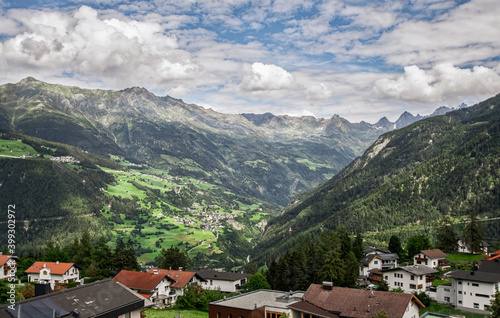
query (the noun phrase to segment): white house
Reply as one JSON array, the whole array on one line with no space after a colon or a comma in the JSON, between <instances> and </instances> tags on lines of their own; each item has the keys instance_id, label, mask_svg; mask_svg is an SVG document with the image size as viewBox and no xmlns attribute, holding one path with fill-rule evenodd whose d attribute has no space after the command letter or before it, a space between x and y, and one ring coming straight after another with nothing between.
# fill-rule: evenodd
<instances>
[{"instance_id":1,"label":"white house","mask_svg":"<svg viewBox=\"0 0 500 318\"><path fill-rule=\"evenodd\" d=\"M193 271L174 270L160 269L154 268L150 269L148 273L158 273L167 277L173 282L170 285L169 294L171 303L175 303L178 297L184 295L184 289L186 286L196 284L201 285L205 280L197 274L197 273Z\"/></svg>"},{"instance_id":2,"label":"white house","mask_svg":"<svg viewBox=\"0 0 500 318\"><path fill-rule=\"evenodd\" d=\"M367 254L359 263L359 275L362 276L368 277L369 275L370 270L377 269L382 269L382 266L383 260L379 255L375 254Z\"/></svg>"},{"instance_id":3,"label":"white house","mask_svg":"<svg viewBox=\"0 0 500 318\"><path fill-rule=\"evenodd\" d=\"M16 265L17 256L8 255L0 255L0 279L8 279L8 277L14 275L15 277Z\"/></svg>"},{"instance_id":4,"label":"white house","mask_svg":"<svg viewBox=\"0 0 500 318\"><path fill-rule=\"evenodd\" d=\"M175 282L167 276L158 272L158 271L150 273L122 270L113 279L114 281L120 283L153 302L156 307L162 307L167 306L175 302L174 297L171 293L170 285Z\"/></svg>"},{"instance_id":5,"label":"white house","mask_svg":"<svg viewBox=\"0 0 500 318\"><path fill-rule=\"evenodd\" d=\"M383 270L384 279L388 284L391 289L395 289L400 288L406 292L412 293L415 292L421 292L426 291L427 288L432 286L434 278L432 274L439 272L432 268L422 265L409 265L411 266L406 266Z\"/></svg>"},{"instance_id":6,"label":"white house","mask_svg":"<svg viewBox=\"0 0 500 318\"><path fill-rule=\"evenodd\" d=\"M37 261L29 268L25 272L28 277L28 282L50 283L51 288L53 291L57 284L64 284L72 281L80 283L79 273L80 267L79 267L73 263L49 262Z\"/></svg>"},{"instance_id":7,"label":"white house","mask_svg":"<svg viewBox=\"0 0 500 318\"><path fill-rule=\"evenodd\" d=\"M449 262L445 259L448 255L438 249L433 249L429 250L422 250L413 257L415 265L424 265L431 268L436 268L438 267L445 268L449 266Z\"/></svg>"},{"instance_id":8,"label":"white house","mask_svg":"<svg viewBox=\"0 0 500 318\"><path fill-rule=\"evenodd\" d=\"M230 293L239 291L244 284L248 281L249 274L240 273L234 272L229 272L210 270L203 270L195 272L205 280L201 285L204 289L220 289L221 291Z\"/></svg>"},{"instance_id":9,"label":"white house","mask_svg":"<svg viewBox=\"0 0 500 318\"><path fill-rule=\"evenodd\" d=\"M483 241L482 242L480 251L471 252L466 245L462 240L458 240L457 245L457 251L461 253L484 254L486 254L488 251L489 244L487 242Z\"/></svg>"},{"instance_id":10,"label":"white house","mask_svg":"<svg viewBox=\"0 0 500 318\"><path fill-rule=\"evenodd\" d=\"M437 302L444 303L450 304L461 310L471 311L481 313L486 313L491 300L492 300L497 288L500 288L500 261L495 260L483 261L481 267L476 271L468 271L460 270L449 273L448 276L452 278L452 283L445 286L439 286L437 290Z\"/></svg>"}]
</instances>

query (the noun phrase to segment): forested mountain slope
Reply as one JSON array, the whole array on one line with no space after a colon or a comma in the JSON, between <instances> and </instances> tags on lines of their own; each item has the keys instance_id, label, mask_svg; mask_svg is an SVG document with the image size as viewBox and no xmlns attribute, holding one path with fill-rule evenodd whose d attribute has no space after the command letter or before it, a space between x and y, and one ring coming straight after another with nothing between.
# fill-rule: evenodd
<instances>
[{"instance_id":1,"label":"forested mountain slope","mask_svg":"<svg viewBox=\"0 0 500 318\"><path fill-rule=\"evenodd\" d=\"M480 215L500 216L500 94L472 107L462 109L438 116L419 121L404 128L383 134L363 155L355 160L330 180L318 187L300 196L278 217L270 221L263 237L255 252L258 260L269 260L294 244L301 233L309 232L316 233L324 229L335 229L342 225L350 231L384 231L395 227L416 224L431 226L443 215L458 217L466 215L474 208ZM293 235L288 234L291 226Z\"/></svg>"},{"instance_id":2,"label":"forested mountain slope","mask_svg":"<svg viewBox=\"0 0 500 318\"><path fill-rule=\"evenodd\" d=\"M146 164L178 176L189 176L228 188L235 193L282 205L288 204L295 194L305 191L327 180L364 151L379 135L388 130L364 122L353 124L337 116L328 119L305 117L272 116L277 125L260 125L256 123L258 116L221 114L168 96L158 97L143 88L134 87L118 91L85 89L45 83L32 78L27 78L17 83L0 86L0 127L17 131L44 139L73 145L85 150L103 155L113 154L123 156L129 161Z\"/></svg>"}]
</instances>

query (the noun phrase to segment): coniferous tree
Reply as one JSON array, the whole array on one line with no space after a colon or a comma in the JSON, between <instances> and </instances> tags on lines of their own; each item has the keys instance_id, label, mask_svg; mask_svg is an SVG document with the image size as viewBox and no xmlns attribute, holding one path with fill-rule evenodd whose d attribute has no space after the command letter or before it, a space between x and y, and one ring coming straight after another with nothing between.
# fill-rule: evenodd
<instances>
[{"instance_id":1,"label":"coniferous tree","mask_svg":"<svg viewBox=\"0 0 500 318\"><path fill-rule=\"evenodd\" d=\"M363 252L363 238L361 232L358 231L355 238L352 246L352 250L354 253L358 261L362 259L364 257Z\"/></svg>"},{"instance_id":2,"label":"coniferous tree","mask_svg":"<svg viewBox=\"0 0 500 318\"><path fill-rule=\"evenodd\" d=\"M490 302L490 306L488 307L488 311L492 312L491 317L494 318L500 318L500 292L498 288L499 287L495 287L496 291L494 295L493 294L493 298Z\"/></svg>"},{"instance_id":3,"label":"coniferous tree","mask_svg":"<svg viewBox=\"0 0 500 318\"><path fill-rule=\"evenodd\" d=\"M96 267L99 275L106 277L111 277L111 269L113 266L113 260L112 256L113 254L106 241L102 236L97 241L93 249L92 256L92 262Z\"/></svg>"},{"instance_id":4,"label":"coniferous tree","mask_svg":"<svg viewBox=\"0 0 500 318\"><path fill-rule=\"evenodd\" d=\"M186 269L190 269L190 260L188 256L185 252L181 252L178 247L171 246L170 248L166 250L163 247L158 258L158 264L159 268L168 269L178 270L179 268Z\"/></svg>"},{"instance_id":5,"label":"coniferous tree","mask_svg":"<svg viewBox=\"0 0 500 318\"><path fill-rule=\"evenodd\" d=\"M266 278L263 274L259 273L256 273L248 278L248 282L243 285L242 288L242 292L244 293L260 289L271 289L271 287Z\"/></svg>"},{"instance_id":6,"label":"coniferous tree","mask_svg":"<svg viewBox=\"0 0 500 318\"><path fill-rule=\"evenodd\" d=\"M391 253L396 253L401 258L403 258L403 250L400 238L396 235L392 235L390 238L388 248Z\"/></svg>"},{"instance_id":7,"label":"coniferous tree","mask_svg":"<svg viewBox=\"0 0 500 318\"><path fill-rule=\"evenodd\" d=\"M345 259L343 260L344 268L343 272L344 272L342 284L342 286L347 287L353 288L357 286L357 281L359 274L359 264L357 259L353 252L352 251L347 254L347 255Z\"/></svg>"},{"instance_id":8,"label":"coniferous tree","mask_svg":"<svg viewBox=\"0 0 500 318\"><path fill-rule=\"evenodd\" d=\"M415 254L419 253L422 250L426 250L431 248L431 245L428 237L424 235L414 235L409 238L407 242L407 245L408 257L412 258Z\"/></svg>"},{"instance_id":9,"label":"coniferous tree","mask_svg":"<svg viewBox=\"0 0 500 318\"><path fill-rule=\"evenodd\" d=\"M436 231L436 238L438 243L437 248L438 248L446 252L456 251L458 243L457 242L457 238L453 228L452 220L447 217L443 217L445 218L441 219L438 227Z\"/></svg>"},{"instance_id":10,"label":"coniferous tree","mask_svg":"<svg viewBox=\"0 0 500 318\"><path fill-rule=\"evenodd\" d=\"M480 251L483 246L483 242L484 234L482 227L478 218L475 210L472 210L469 216L468 224L465 227L462 234L462 240L467 247L470 251L472 253Z\"/></svg>"}]
</instances>

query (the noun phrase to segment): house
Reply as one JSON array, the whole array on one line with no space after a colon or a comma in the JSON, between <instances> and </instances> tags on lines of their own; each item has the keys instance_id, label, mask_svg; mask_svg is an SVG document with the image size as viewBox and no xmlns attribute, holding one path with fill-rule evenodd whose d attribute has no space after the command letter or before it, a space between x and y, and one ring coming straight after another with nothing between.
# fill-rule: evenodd
<instances>
[{"instance_id":1,"label":"house","mask_svg":"<svg viewBox=\"0 0 500 318\"><path fill-rule=\"evenodd\" d=\"M461 253L478 254L486 254L488 251L488 247L490 246L487 242L483 241L481 243L481 247L479 251L477 251L471 252L464 242L462 240L458 240L457 245L457 251Z\"/></svg>"},{"instance_id":2,"label":"house","mask_svg":"<svg viewBox=\"0 0 500 318\"><path fill-rule=\"evenodd\" d=\"M500 260L489 260L483 261L481 265L477 271L471 271L459 270L451 272L447 275L452 278L451 284L437 287L437 301L455 306L458 309L480 313L487 313L487 309L496 291L496 288L500 288Z\"/></svg>"},{"instance_id":3,"label":"house","mask_svg":"<svg viewBox=\"0 0 500 318\"><path fill-rule=\"evenodd\" d=\"M0 255L0 279L7 279L11 276L15 276L16 268L16 264L17 258L16 256L8 255Z\"/></svg>"},{"instance_id":4,"label":"house","mask_svg":"<svg viewBox=\"0 0 500 318\"><path fill-rule=\"evenodd\" d=\"M363 248L363 255L368 256L366 255L373 254L383 254L388 253L388 250L384 249L380 249L372 246L368 246L368 247Z\"/></svg>"},{"instance_id":5,"label":"house","mask_svg":"<svg viewBox=\"0 0 500 318\"><path fill-rule=\"evenodd\" d=\"M144 309L152 305L149 301L126 287L110 279L106 279L88 284L79 286L65 290L31 298L17 302L13 305L5 305L0 308L0 317L19 317L28 318L51 317L72 318L77 317L81 318L96 317L140 318Z\"/></svg>"},{"instance_id":6,"label":"house","mask_svg":"<svg viewBox=\"0 0 500 318\"><path fill-rule=\"evenodd\" d=\"M141 272L122 270L113 279L114 281L120 283L138 293L145 298L153 302L156 307L160 307L167 306L174 302L173 297L171 294L170 285L175 282L175 281L164 274L160 274L158 271L145 273L146 272Z\"/></svg>"},{"instance_id":7,"label":"house","mask_svg":"<svg viewBox=\"0 0 500 318\"><path fill-rule=\"evenodd\" d=\"M178 297L184 295L184 288L189 285L194 284L201 284L205 280L196 273L197 272L192 271L174 270L160 269L154 268L150 269L148 273L154 273L157 271L160 275L164 275L173 281L170 285L170 289L171 303L175 303Z\"/></svg>"},{"instance_id":8,"label":"house","mask_svg":"<svg viewBox=\"0 0 500 318\"><path fill-rule=\"evenodd\" d=\"M400 288L404 291L409 293L426 291L427 288L432 286L434 279L433 274L438 272L437 270L423 265L409 265L411 266L406 266L383 270L384 279L388 284L391 289L395 289Z\"/></svg>"},{"instance_id":9,"label":"house","mask_svg":"<svg viewBox=\"0 0 500 318\"><path fill-rule=\"evenodd\" d=\"M371 318L381 310L385 310L387 317L396 318L418 318L420 309L425 307L413 294L386 292L369 290L334 287L332 283L325 282L322 285L318 284L312 284L308 289L300 301L288 306L292 311L292 318L314 317L329 318Z\"/></svg>"},{"instance_id":10,"label":"house","mask_svg":"<svg viewBox=\"0 0 500 318\"><path fill-rule=\"evenodd\" d=\"M73 263L49 262L37 261L30 267L25 271L28 277L28 282L50 283L51 288L53 291L57 284L63 284L68 283L72 281L80 283L79 275L79 271L81 268Z\"/></svg>"},{"instance_id":11,"label":"house","mask_svg":"<svg viewBox=\"0 0 500 318\"><path fill-rule=\"evenodd\" d=\"M383 259L377 254L367 254L359 263L359 275L362 276L368 277L369 275L369 271L373 269L382 269L382 265Z\"/></svg>"},{"instance_id":12,"label":"house","mask_svg":"<svg viewBox=\"0 0 500 318\"><path fill-rule=\"evenodd\" d=\"M220 289L221 291L230 293L239 291L244 284L248 281L249 274L240 273L234 272L228 272L212 270L201 270L196 273L205 280L201 285L205 289Z\"/></svg>"},{"instance_id":13,"label":"house","mask_svg":"<svg viewBox=\"0 0 500 318\"><path fill-rule=\"evenodd\" d=\"M433 268L441 267L442 269L449 267L449 262L445 259L448 255L438 249L432 249L430 250L422 250L413 257L415 265L424 265Z\"/></svg>"},{"instance_id":14,"label":"house","mask_svg":"<svg viewBox=\"0 0 500 318\"><path fill-rule=\"evenodd\" d=\"M398 254L394 253L385 253L383 254L379 254L378 256L383 259L382 264L382 269L389 269L393 268L398 267L398 261L399 257Z\"/></svg>"},{"instance_id":15,"label":"house","mask_svg":"<svg viewBox=\"0 0 500 318\"><path fill-rule=\"evenodd\" d=\"M287 306L300 301L305 292L286 292L270 290L258 290L213 302L209 304L209 318L278 318L284 313L291 317L291 311Z\"/></svg>"}]
</instances>

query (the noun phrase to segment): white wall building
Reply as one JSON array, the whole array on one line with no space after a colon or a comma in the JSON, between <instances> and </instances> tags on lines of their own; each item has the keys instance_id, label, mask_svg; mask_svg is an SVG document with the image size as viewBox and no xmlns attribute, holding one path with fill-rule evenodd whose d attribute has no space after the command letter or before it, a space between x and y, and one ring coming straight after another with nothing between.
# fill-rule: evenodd
<instances>
[{"instance_id":1,"label":"white wall building","mask_svg":"<svg viewBox=\"0 0 500 318\"><path fill-rule=\"evenodd\" d=\"M195 272L206 281L200 285L205 289L220 289L221 291L230 293L239 291L244 284L248 281L249 274L240 273L234 272L227 272L211 270L200 270L202 271Z\"/></svg>"},{"instance_id":2,"label":"white wall building","mask_svg":"<svg viewBox=\"0 0 500 318\"><path fill-rule=\"evenodd\" d=\"M430 250L422 250L413 257L415 265L424 265L431 268L435 268L439 267L443 268L448 266L448 262L445 259L448 255L440 250L438 249L432 249Z\"/></svg>"},{"instance_id":3,"label":"white wall building","mask_svg":"<svg viewBox=\"0 0 500 318\"><path fill-rule=\"evenodd\" d=\"M56 284L63 284L68 283L71 281L80 282L79 273L80 268L73 263L49 262L44 262L38 261L25 271L28 277L28 282L50 283L51 289L54 290Z\"/></svg>"},{"instance_id":4,"label":"white wall building","mask_svg":"<svg viewBox=\"0 0 500 318\"><path fill-rule=\"evenodd\" d=\"M359 263L359 275L362 276L368 277L369 275L369 271L373 269L382 269L382 266L383 260L379 255L373 254L367 254Z\"/></svg>"},{"instance_id":5,"label":"white wall building","mask_svg":"<svg viewBox=\"0 0 500 318\"><path fill-rule=\"evenodd\" d=\"M17 258L16 256L8 255L0 255L0 279L6 279L13 274L15 275L16 267L17 267L16 262Z\"/></svg>"},{"instance_id":6,"label":"white wall building","mask_svg":"<svg viewBox=\"0 0 500 318\"><path fill-rule=\"evenodd\" d=\"M399 267L382 271L384 276L384 280L388 282L389 288L394 289L400 288L406 292L410 293L417 292L425 292L427 288L431 286L434 279L433 274L439 271L423 265L412 265L408 266Z\"/></svg>"}]
</instances>

